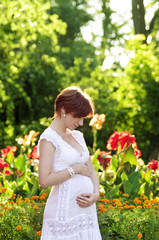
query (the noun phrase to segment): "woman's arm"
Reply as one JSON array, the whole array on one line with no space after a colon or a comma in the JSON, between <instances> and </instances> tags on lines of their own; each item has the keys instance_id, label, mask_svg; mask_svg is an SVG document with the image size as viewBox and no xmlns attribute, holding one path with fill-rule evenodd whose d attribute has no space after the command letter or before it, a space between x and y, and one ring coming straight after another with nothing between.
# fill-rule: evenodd
<instances>
[{"instance_id":1,"label":"woman's arm","mask_svg":"<svg viewBox=\"0 0 159 240\"><path fill-rule=\"evenodd\" d=\"M85 164L87 165L89 170L90 170L90 177L94 186L94 190L93 194L91 193L85 193L79 196L78 196L76 200L80 207L87 207L91 205L97 201L99 197L99 179L97 174L92 163L91 159L89 158L88 162Z\"/></svg>"},{"instance_id":2,"label":"woman's arm","mask_svg":"<svg viewBox=\"0 0 159 240\"><path fill-rule=\"evenodd\" d=\"M43 138L40 142L39 150L40 154L39 165L39 181L40 185L44 188L62 183L63 182L70 178L70 175L67 169L61 171L55 172L54 173L52 168L53 164L53 160L54 156L55 148L52 143L47 141L44 139ZM77 164L71 167L73 168L75 174L81 174L86 176L90 176L90 173L88 168L89 167L84 164Z\"/></svg>"}]
</instances>

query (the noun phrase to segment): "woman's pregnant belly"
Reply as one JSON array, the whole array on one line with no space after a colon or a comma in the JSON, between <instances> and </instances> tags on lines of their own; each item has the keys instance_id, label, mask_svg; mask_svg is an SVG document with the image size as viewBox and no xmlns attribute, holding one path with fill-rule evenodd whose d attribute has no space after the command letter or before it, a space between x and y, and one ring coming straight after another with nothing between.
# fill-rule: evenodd
<instances>
[{"instance_id":1,"label":"woman's pregnant belly","mask_svg":"<svg viewBox=\"0 0 159 240\"><path fill-rule=\"evenodd\" d=\"M95 206L86 207L88 208L83 208L79 207L79 206L76 201L77 196L78 196L85 193L93 193L94 189L94 187L91 178L81 175L75 175L71 180L70 190L69 203L69 216L73 217L79 214L82 214L91 213L93 207Z\"/></svg>"},{"instance_id":2,"label":"woman's pregnant belly","mask_svg":"<svg viewBox=\"0 0 159 240\"><path fill-rule=\"evenodd\" d=\"M93 193L94 187L91 178L81 175L76 175L71 178L58 186L53 187L47 202L44 213L44 217L45 219L49 218L56 218L58 214L57 210L59 209L61 211L63 206L66 211L67 211L68 218L73 218L81 214L87 214L91 213L95 206L93 206L94 204L92 206L85 208L80 208L76 201L77 196L78 196L85 193ZM59 204L61 197L64 197L63 205L62 206ZM63 189L63 185L65 185L65 189Z\"/></svg>"},{"instance_id":3,"label":"woman's pregnant belly","mask_svg":"<svg viewBox=\"0 0 159 240\"><path fill-rule=\"evenodd\" d=\"M86 176L80 175L76 175L71 179L70 192L70 198L74 198L82 194L87 193L93 193L94 188L93 185L91 178L90 178Z\"/></svg>"}]
</instances>

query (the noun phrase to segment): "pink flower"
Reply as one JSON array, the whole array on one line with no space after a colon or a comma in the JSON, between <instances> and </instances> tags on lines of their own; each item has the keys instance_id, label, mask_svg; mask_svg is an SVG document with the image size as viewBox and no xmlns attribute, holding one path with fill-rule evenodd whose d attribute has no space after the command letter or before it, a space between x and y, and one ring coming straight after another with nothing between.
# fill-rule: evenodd
<instances>
[{"instance_id":1,"label":"pink flower","mask_svg":"<svg viewBox=\"0 0 159 240\"><path fill-rule=\"evenodd\" d=\"M149 164L148 163L148 168L152 168L150 169L154 170L155 173L156 171L157 170L159 166L159 162L156 160L151 160Z\"/></svg>"}]
</instances>

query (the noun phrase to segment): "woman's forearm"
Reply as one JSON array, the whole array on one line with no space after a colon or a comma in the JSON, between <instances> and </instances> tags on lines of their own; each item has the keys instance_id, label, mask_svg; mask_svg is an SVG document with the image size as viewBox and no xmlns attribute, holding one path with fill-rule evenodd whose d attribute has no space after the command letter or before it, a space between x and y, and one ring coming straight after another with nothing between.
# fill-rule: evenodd
<instances>
[{"instance_id":1,"label":"woman's forearm","mask_svg":"<svg viewBox=\"0 0 159 240\"><path fill-rule=\"evenodd\" d=\"M70 177L70 175L68 171L67 170L67 169L64 170L56 172L49 172L51 173L44 177L39 176L39 184L44 188L51 186L57 185L69 179Z\"/></svg>"},{"instance_id":2,"label":"woman's forearm","mask_svg":"<svg viewBox=\"0 0 159 240\"><path fill-rule=\"evenodd\" d=\"M71 176L68 170L66 169L56 172L50 171L50 173L48 172L44 172L42 169L41 171L42 167L43 166L39 166L39 181L40 185L44 188L51 186L57 185L62 183L70 178ZM83 164L76 164L72 166L73 173L76 175L77 174L85 175L86 176L90 176L90 174L88 168L85 164L81 163Z\"/></svg>"},{"instance_id":3,"label":"woman's forearm","mask_svg":"<svg viewBox=\"0 0 159 240\"><path fill-rule=\"evenodd\" d=\"M98 196L96 197L99 198L99 179L97 174L95 170L94 170L91 175L91 179L94 186L94 192L93 193Z\"/></svg>"}]
</instances>

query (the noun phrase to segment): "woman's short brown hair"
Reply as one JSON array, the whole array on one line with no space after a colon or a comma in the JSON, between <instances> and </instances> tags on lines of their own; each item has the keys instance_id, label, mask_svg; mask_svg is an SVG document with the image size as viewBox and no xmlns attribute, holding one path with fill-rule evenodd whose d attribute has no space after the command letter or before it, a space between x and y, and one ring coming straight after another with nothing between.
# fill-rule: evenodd
<instances>
[{"instance_id":1,"label":"woman's short brown hair","mask_svg":"<svg viewBox=\"0 0 159 240\"><path fill-rule=\"evenodd\" d=\"M54 108L55 106L55 112L54 117L58 115L60 115L62 107L63 108L64 108L66 114L68 113L72 114L73 117L89 117L93 115L94 113L94 107L93 102L91 98L88 94L82 92L80 88L76 87L68 87L63 90L60 93L56 98Z\"/></svg>"}]
</instances>

